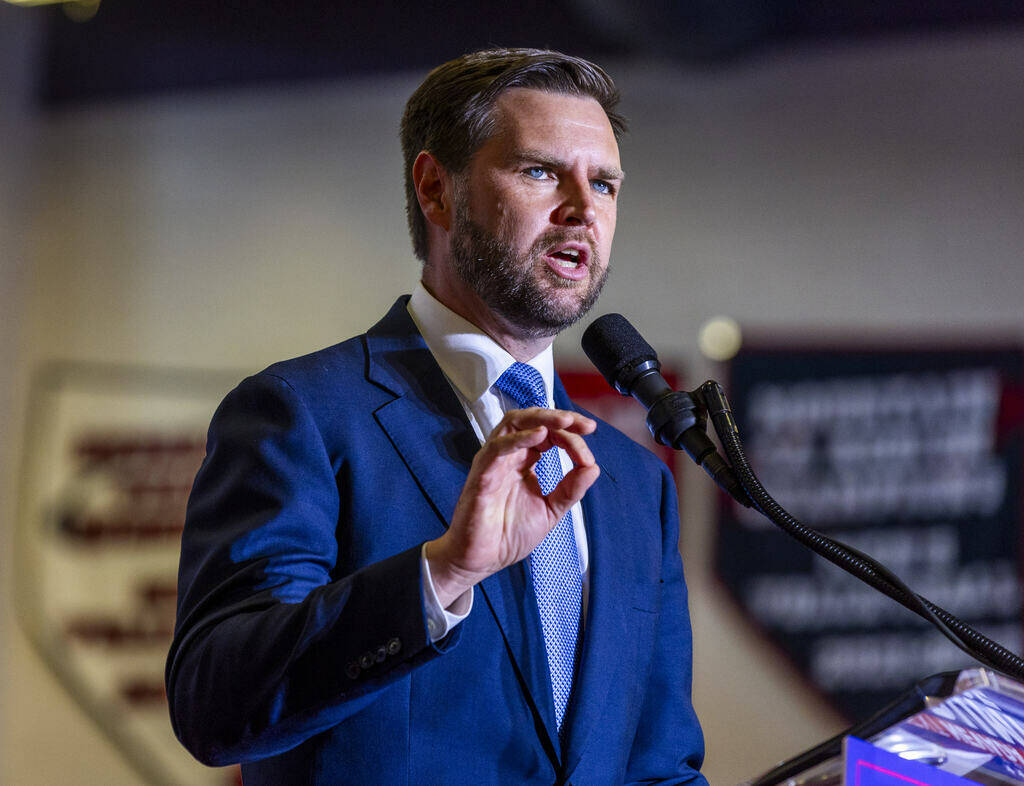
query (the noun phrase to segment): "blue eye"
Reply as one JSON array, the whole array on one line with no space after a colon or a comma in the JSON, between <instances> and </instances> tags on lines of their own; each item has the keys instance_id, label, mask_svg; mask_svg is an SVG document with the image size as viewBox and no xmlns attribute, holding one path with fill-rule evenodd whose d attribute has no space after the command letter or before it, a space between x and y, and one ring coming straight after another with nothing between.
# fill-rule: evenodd
<instances>
[{"instance_id":1,"label":"blue eye","mask_svg":"<svg viewBox=\"0 0 1024 786\"><path fill-rule=\"evenodd\" d=\"M595 191L604 194L610 194L614 193L614 189L610 183L600 180L594 180L591 184Z\"/></svg>"},{"instance_id":2,"label":"blue eye","mask_svg":"<svg viewBox=\"0 0 1024 786\"><path fill-rule=\"evenodd\" d=\"M539 180L546 178L548 174L548 170L543 167L537 166L530 167L524 170L524 172L530 178Z\"/></svg>"}]
</instances>

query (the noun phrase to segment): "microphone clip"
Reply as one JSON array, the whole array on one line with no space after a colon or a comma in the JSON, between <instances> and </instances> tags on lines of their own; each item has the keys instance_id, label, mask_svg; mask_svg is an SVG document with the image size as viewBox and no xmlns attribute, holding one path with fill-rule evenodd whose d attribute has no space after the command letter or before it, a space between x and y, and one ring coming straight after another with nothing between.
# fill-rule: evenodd
<instances>
[{"instance_id":1,"label":"microphone clip","mask_svg":"<svg viewBox=\"0 0 1024 786\"><path fill-rule=\"evenodd\" d=\"M649 409L646 420L653 438L660 444L678 449L681 437L688 431L696 427L702 432L706 430L706 414L694 399L693 393L674 391L662 397ZM691 456L699 465L700 457L694 454L684 444L684 447Z\"/></svg>"},{"instance_id":2,"label":"microphone clip","mask_svg":"<svg viewBox=\"0 0 1024 786\"><path fill-rule=\"evenodd\" d=\"M727 416L729 424L736 428L721 387L717 382L710 380L689 393L676 391L660 397L648 411L647 424L655 440L661 444L685 451L697 465L701 466L720 488L745 507L753 507L751 500L739 482L731 467L718 452L716 447L706 433L707 429L709 406L717 429L720 420Z\"/></svg>"}]
</instances>

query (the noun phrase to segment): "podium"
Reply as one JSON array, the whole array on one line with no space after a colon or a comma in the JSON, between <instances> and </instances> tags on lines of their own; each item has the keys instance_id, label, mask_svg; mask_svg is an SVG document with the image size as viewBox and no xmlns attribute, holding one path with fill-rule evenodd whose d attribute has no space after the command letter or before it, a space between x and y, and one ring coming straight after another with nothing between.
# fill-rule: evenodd
<instances>
[{"instance_id":1,"label":"podium","mask_svg":"<svg viewBox=\"0 0 1024 786\"><path fill-rule=\"evenodd\" d=\"M743 786L945 786L983 784L993 786L1024 785L1024 685L984 668L937 674L924 679L867 720L772 769Z\"/></svg>"}]
</instances>

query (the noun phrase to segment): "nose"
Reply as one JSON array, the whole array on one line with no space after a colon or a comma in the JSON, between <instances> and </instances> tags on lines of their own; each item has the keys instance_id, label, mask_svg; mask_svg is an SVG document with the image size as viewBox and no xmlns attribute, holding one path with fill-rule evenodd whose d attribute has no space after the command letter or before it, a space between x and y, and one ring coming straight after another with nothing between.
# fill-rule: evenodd
<instances>
[{"instance_id":1,"label":"nose","mask_svg":"<svg viewBox=\"0 0 1024 786\"><path fill-rule=\"evenodd\" d=\"M593 193L589 179L585 178L581 179L573 177L562 180L562 199L555 211L553 219L556 224L574 226L590 226L597 220L597 214Z\"/></svg>"}]
</instances>

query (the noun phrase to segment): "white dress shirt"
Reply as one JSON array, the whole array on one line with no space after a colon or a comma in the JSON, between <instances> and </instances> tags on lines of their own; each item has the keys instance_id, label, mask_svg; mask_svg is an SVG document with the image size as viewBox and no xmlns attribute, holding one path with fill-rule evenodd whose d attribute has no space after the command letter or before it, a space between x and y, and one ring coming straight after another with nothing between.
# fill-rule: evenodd
<instances>
[{"instance_id":1,"label":"white dress shirt","mask_svg":"<svg viewBox=\"0 0 1024 786\"><path fill-rule=\"evenodd\" d=\"M481 444L498 424L506 412L519 407L514 401L494 387L495 382L516 360L481 330L440 303L419 283L413 292L407 308L429 349L457 395ZM446 609L441 606L433 586L425 556L421 556L423 568L423 586L429 632L432 642L441 639L471 611L474 590L467 591ZM579 555L583 590L582 607L585 618L589 585L589 554L581 505L577 503L570 511ZM544 381L548 406L553 408L553 353L550 345L527 363L539 371ZM564 474L574 466L566 452L558 448Z\"/></svg>"}]
</instances>

